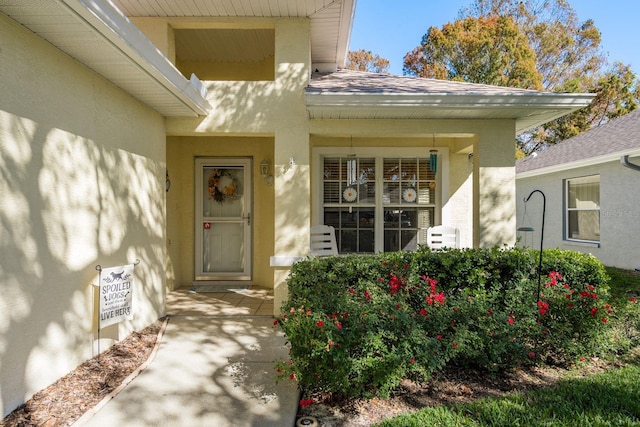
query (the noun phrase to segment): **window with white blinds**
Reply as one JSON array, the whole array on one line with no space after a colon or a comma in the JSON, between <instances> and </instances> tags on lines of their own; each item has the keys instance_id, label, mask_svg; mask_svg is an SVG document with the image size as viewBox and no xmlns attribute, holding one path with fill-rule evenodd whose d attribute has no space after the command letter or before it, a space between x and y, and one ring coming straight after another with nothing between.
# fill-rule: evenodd
<instances>
[{"instance_id":1,"label":"window with white blinds","mask_svg":"<svg viewBox=\"0 0 640 427\"><path fill-rule=\"evenodd\" d=\"M566 208L565 217L566 233L566 239L583 241L596 242L600 242L600 179L599 175L581 177L579 178L567 179L565 188L566 200L565 204Z\"/></svg>"},{"instance_id":2,"label":"window with white blinds","mask_svg":"<svg viewBox=\"0 0 640 427\"><path fill-rule=\"evenodd\" d=\"M324 224L335 227L339 253L372 253L384 251L415 250L420 245L426 243L426 229L434 223L434 213L436 206L436 173L430 169L429 157L414 157L350 156L322 157L322 207Z\"/></svg>"}]
</instances>

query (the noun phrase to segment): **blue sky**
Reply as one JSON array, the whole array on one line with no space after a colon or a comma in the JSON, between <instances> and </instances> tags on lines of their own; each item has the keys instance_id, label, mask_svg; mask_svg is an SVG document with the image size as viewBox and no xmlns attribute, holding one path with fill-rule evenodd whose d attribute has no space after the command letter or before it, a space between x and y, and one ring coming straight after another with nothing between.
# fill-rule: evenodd
<instances>
[{"instance_id":1,"label":"blue sky","mask_svg":"<svg viewBox=\"0 0 640 427\"><path fill-rule=\"evenodd\" d=\"M430 26L440 26L456 19L460 9L470 4L472 0L399 0L392 2L388 0L357 0L355 19L350 42L350 50L366 49L390 60L390 73L402 76L402 63L404 55L418 45ZM602 47L609 55L609 62L620 61L631 66L636 75L640 76L640 0L569 0L581 22L592 18L602 35Z\"/></svg>"}]
</instances>

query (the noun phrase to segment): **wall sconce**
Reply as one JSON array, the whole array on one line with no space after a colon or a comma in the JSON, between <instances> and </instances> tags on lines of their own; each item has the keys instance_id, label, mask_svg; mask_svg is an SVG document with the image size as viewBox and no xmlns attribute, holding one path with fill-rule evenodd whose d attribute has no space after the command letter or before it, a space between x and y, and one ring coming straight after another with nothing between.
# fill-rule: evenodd
<instances>
[{"instance_id":1,"label":"wall sconce","mask_svg":"<svg viewBox=\"0 0 640 427\"><path fill-rule=\"evenodd\" d=\"M166 171L166 182L165 184L166 188L166 192L168 192L170 188L171 184L170 177L169 179L168 168Z\"/></svg>"},{"instance_id":2,"label":"wall sconce","mask_svg":"<svg viewBox=\"0 0 640 427\"><path fill-rule=\"evenodd\" d=\"M267 160L263 160L260 164L260 173L262 177L268 185L272 185L273 183L273 176L269 174L269 163Z\"/></svg>"}]
</instances>

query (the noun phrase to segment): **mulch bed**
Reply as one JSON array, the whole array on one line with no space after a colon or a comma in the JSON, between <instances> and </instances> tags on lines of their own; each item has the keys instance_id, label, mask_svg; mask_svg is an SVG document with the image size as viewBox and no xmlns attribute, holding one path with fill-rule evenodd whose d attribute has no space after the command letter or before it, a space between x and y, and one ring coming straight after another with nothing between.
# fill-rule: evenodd
<instances>
[{"instance_id":1,"label":"mulch bed","mask_svg":"<svg viewBox=\"0 0 640 427\"><path fill-rule=\"evenodd\" d=\"M42 426L46 427L69 426L79 419L84 413L92 409L119 386L147 360L153 351L164 322L164 317L138 332L134 332L99 355L87 361L68 374L46 388L34 394L31 399L16 409L0 422L0 427L10 427Z\"/></svg>"},{"instance_id":2,"label":"mulch bed","mask_svg":"<svg viewBox=\"0 0 640 427\"><path fill-rule=\"evenodd\" d=\"M568 374L566 369L552 367L532 367L497 373L483 372L466 369L447 368L426 384L418 384L405 380L395 395L388 399L376 398L369 400L335 401L330 395L320 396L302 396L315 400L312 405L299 408L298 416L313 416L319 419L324 427L365 427L402 413L415 411L428 406L466 402L483 397L502 396L511 392L521 392L544 387L551 387ZM133 333L98 356L84 363L64 377L39 392L0 422L0 427L27 426L70 426L97 405L107 396L137 373L151 355L162 332L165 319L160 319L141 331ZM625 364L621 363L612 364L596 358L586 362L572 374L579 375L589 375Z\"/></svg>"},{"instance_id":3,"label":"mulch bed","mask_svg":"<svg viewBox=\"0 0 640 427\"><path fill-rule=\"evenodd\" d=\"M500 372L490 372L459 368L449 367L425 384L418 384L405 380L395 395L387 399L376 398L368 400L355 400L347 402L334 402L330 395L320 396L303 396L314 399L314 403L309 406L299 408L298 417L311 416L321 421L323 427L367 427L402 413L413 412L426 407L467 402L484 397L498 397L514 392L522 392L556 385L562 378L566 378L568 370L557 367L539 366ZM577 377L591 375L616 367L624 365L624 363L611 363L594 357L571 371Z\"/></svg>"}]
</instances>

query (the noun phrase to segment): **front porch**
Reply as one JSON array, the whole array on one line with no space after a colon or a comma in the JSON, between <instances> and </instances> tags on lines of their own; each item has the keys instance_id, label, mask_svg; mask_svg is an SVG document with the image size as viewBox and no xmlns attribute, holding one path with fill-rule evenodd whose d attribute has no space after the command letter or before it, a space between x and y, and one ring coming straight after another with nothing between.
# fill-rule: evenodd
<instances>
[{"instance_id":1,"label":"front porch","mask_svg":"<svg viewBox=\"0 0 640 427\"><path fill-rule=\"evenodd\" d=\"M273 300L274 302L274 290L252 286L247 289L229 289L223 292L215 292L199 293L191 292L189 288L183 288L167 292L166 314L172 317L181 316L240 317L274 316Z\"/></svg>"}]
</instances>

